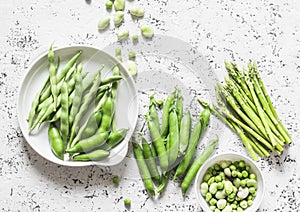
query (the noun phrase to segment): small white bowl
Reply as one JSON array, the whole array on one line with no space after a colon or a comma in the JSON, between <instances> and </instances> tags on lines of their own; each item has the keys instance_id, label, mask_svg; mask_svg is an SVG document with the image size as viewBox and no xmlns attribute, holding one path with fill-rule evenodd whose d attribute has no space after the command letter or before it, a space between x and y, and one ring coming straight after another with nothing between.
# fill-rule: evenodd
<instances>
[{"instance_id":1,"label":"small white bowl","mask_svg":"<svg viewBox=\"0 0 300 212\"><path fill-rule=\"evenodd\" d=\"M263 199L264 193L264 179L260 170L254 162L249 158L240 154L231 152L227 152L229 153L224 153L216 155L206 161L202 166L198 172L196 177L195 184L194 184L196 192L197 198L197 200L200 206L203 210L208 212L211 211L209 207L209 205L205 200L205 198L201 195L200 190L200 184L202 183L203 179L204 176L208 168L221 161L227 160L230 161L235 161L244 160L246 164L250 166L251 168L251 173L252 173L256 174L257 178L257 183L258 183L257 187L256 196L253 201L253 205L244 210L246 212L256 212L259 207Z\"/></svg>"}]
</instances>

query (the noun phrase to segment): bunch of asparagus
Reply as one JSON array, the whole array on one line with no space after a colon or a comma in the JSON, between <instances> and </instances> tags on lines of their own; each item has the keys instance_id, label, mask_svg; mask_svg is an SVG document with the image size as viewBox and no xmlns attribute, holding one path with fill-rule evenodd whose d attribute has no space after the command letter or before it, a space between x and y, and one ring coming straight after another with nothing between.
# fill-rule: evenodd
<instances>
[{"instance_id":1,"label":"bunch of asparagus","mask_svg":"<svg viewBox=\"0 0 300 212\"><path fill-rule=\"evenodd\" d=\"M225 66L228 72L229 77L225 78L225 84L217 84L216 86L217 100L218 104L212 106L200 99L198 99L201 104L208 107L224 122L235 132L239 135L245 147L252 158L256 161L259 159L258 156L262 157L266 157L270 156L270 151L280 154L282 153L284 145L291 143L291 138L287 130L281 122L268 94L263 82L258 71L256 63L248 62L248 68L244 68L241 72L234 62L229 63L225 62Z\"/></svg>"}]
</instances>

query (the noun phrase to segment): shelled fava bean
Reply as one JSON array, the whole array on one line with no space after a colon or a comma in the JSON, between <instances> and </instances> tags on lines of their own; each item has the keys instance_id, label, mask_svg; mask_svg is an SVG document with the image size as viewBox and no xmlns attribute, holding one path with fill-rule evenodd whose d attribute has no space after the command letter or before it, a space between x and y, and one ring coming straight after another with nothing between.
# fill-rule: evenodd
<instances>
[{"instance_id":1,"label":"shelled fava bean","mask_svg":"<svg viewBox=\"0 0 300 212\"><path fill-rule=\"evenodd\" d=\"M234 162L228 161L222 161L215 164L207 170L203 178L202 182L200 186L200 191L202 195L206 201L209 205L211 210L215 212L238 212L243 211L252 205L254 199L256 195L257 187L256 175L251 172L250 166L246 165L243 160Z\"/></svg>"}]
</instances>

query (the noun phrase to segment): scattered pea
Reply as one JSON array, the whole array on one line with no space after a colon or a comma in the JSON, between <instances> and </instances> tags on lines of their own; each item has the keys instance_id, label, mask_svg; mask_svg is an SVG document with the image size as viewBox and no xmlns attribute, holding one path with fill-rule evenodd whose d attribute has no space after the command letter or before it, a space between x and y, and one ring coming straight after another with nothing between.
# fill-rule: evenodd
<instances>
[{"instance_id":1,"label":"scattered pea","mask_svg":"<svg viewBox=\"0 0 300 212\"><path fill-rule=\"evenodd\" d=\"M110 1L108 1L105 3L106 9L110 10L111 8L112 10L113 2L109 0Z\"/></svg>"},{"instance_id":2,"label":"scattered pea","mask_svg":"<svg viewBox=\"0 0 300 212\"><path fill-rule=\"evenodd\" d=\"M120 30L117 34L118 40L122 40L128 38L129 34L129 30L125 29Z\"/></svg>"},{"instance_id":3,"label":"scattered pea","mask_svg":"<svg viewBox=\"0 0 300 212\"><path fill-rule=\"evenodd\" d=\"M130 60L128 60L126 66L127 69L133 77L134 76L138 73L136 72L138 72L136 63L134 61Z\"/></svg>"},{"instance_id":4,"label":"scattered pea","mask_svg":"<svg viewBox=\"0 0 300 212\"><path fill-rule=\"evenodd\" d=\"M136 53L133 51L129 51L128 55L129 59L130 60L134 60L136 56Z\"/></svg>"},{"instance_id":5,"label":"scattered pea","mask_svg":"<svg viewBox=\"0 0 300 212\"><path fill-rule=\"evenodd\" d=\"M234 170L234 171L231 172L232 177L237 177L238 173L238 172Z\"/></svg>"},{"instance_id":6,"label":"scattered pea","mask_svg":"<svg viewBox=\"0 0 300 212\"><path fill-rule=\"evenodd\" d=\"M247 169L245 170L249 172L251 168L248 164L245 169Z\"/></svg>"},{"instance_id":7,"label":"scattered pea","mask_svg":"<svg viewBox=\"0 0 300 212\"><path fill-rule=\"evenodd\" d=\"M234 165L230 165L229 167L231 171L235 171L236 170L236 166Z\"/></svg>"},{"instance_id":8,"label":"scattered pea","mask_svg":"<svg viewBox=\"0 0 300 212\"><path fill-rule=\"evenodd\" d=\"M242 177L243 177L241 172L238 172L237 174L238 178L242 179Z\"/></svg>"},{"instance_id":9,"label":"scattered pea","mask_svg":"<svg viewBox=\"0 0 300 212\"><path fill-rule=\"evenodd\" d=\"M110 18L109 17L105 17L105 18L100 19L98 23L98 30L103 30L108 27L110 22Z\"/></svg>"},{"instance_id":10,"label":"scattered pea","mask_svg":"<svg viewBox=\"0 0 300 212\"><path fill-rule=\"evenodd\" d=\"M141 33L144 37L148 38L152 38L154 34L153 30L150 26L146 25L141 25L140 27Z\"/></svg>"},{"instance_id":11,"label":"scattered pea","mask_svg":"<svg viewBox=\"0 0 300 212\"><path fill-rule=\"evenodd\" d=\"M241 180L240 182L240 186L243 187L245 187L247 183L246 180Z\"/></svg>"},{"instance_id":12,"label":"scattered pea","mask_svg":"<svg viewBox=\"0 0 300 212\"><path fill-rule=\"evenodd\" d=\"M114 7L116 11L123 11L125 7L125 0L115 0L114 3Z\"/></svg>"},{"instance_id":13,"label":"scattered pea","mask_svg":"<svg viewBox=\"0 0 300 212\"><path fill-rule=\"evenodd\" d=\"M138 35L134 34L136 35L132 35L132 41L136 43L137 41L138 43L139 37L138 39Z\"/></svg>"},{"instance_id":14,"label":"scattered pea","mask_svg":"<svg viewBox=\"0 0 300 212\"><path fill-rule=\"evenodd\" d=\"M125 206L129 206L131 204L131 200L129 199L124 199L124 202Z\"/></svg>"},{"instance_id":15,"label":"scattered pea","mask_svg":"<svg viewBox=\"0 0 300 212\"><path fill-rule=\"evenodd\" d=\"M116 56L121 55L121 50L122 52L121 48L116 48L115 50L115 54Z\"/></svg>"},{"instance_id":16,"label":"scattered pea","mask_svg":"<svg viewBox=\"0 0 300 212\"><path fill-rule=\"evenodd\" d=\"M240 161L238 165L239 167L243 169L245 166L245 162L244 161Z\"/></svg>"},{"instance_id":17,"label":"scattered pea","mask_svg":"<svg viewBox=\"0 0 300 212\"><path fill-rule=\"evenodd\" d=\"M120 25L124 19L124 12L122 11L116 11L114 15L114 19L112 20L114 20L114 24L116 25Z\"/></svg>"},{"instance_id":18,"label":"scattered pea","mask_svg":"<svg viewBox=\"0 0 300 212\"><path fill-rule=\"evenodd\" d=\"M145 12L143 8L139 6L134 6L136 7L132 7L130 10L130 14L136 17L143 17Z\"/></svg>"},{"instance_id":19,"label":"scattered pea","mask_svg":"<svg viewBox=\"0 0 300 212\"><path fill-rule=\"evenodd\" d=\"M114 184L119 184L119 180L120 181L118 176L114 176L112 180Z\"/></svg>"},{"instance_id":20,"label":"scattered pea","mask_svg":"<svg viewBox=\"0 0 300 212\"><path fill-rule=\"evenodd\" d=\"M249 176L250 179L256 180L256 175L253 173L252 172Z\"/></svg>"}]
</instances>

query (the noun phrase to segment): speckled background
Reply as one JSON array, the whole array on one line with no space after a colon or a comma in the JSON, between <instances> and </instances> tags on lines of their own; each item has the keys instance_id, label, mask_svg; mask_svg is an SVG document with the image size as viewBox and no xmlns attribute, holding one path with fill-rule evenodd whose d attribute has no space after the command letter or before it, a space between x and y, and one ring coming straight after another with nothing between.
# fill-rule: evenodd
<instances>
[{"instance_id":1,"label":"speckled background","mask_svg":"<svg viewBox=\"0 0 300 212\"><path fill-rule=\"evenodd\" d=\"M12 0L0 2L0 18L1 22L0 37L0 111L1 117L0 138L0 210L8 211L127 211L123 203L124 197L132 200L130 211L193 211L198 209L194 189L191 189L186 198L182 199L178 182L170 182L165 193L157 199L149 198L138 175L131 151L122 164L111 168L94 166L79 168L62 167L49 162L34 152L24 139L18 125L16 105L18 90L30 61L55 40L57 46L76 44L89 44L103 49L116 41L115 30L112 25L103 33L97 32L97 23L100 17L107 15L103 1L74 1L68 0L64 1ZM223 61L235 59L241 65L251 59L257 60L265 82L277 109L292 135L293 142L281 156L273 156L258 163L264 174L266 181L266 192L260 211L300 211L300 169L297 163L300 159L299 132L300 94L299 90L300 64L300 1L294 0L249 0L239 1L213 0L209 1L183 0L156 0L140 1L134 0L126 3L130 5L139 4L144 6L146 10L145 18L138 20L132 20L130 15L126 14L124 27L129 28L131 33L138 33L138 24L147 23L153 27L156 34L171 36L196 48L204 57L215 75L220 79L225 75ZM211 135L216 132L220 135L221 143L217 152L230 151L240 151L246 154L237 137L227 129L218 124L209 128L203 142ZM147 61L145 55L137 58L140 72L157 71L175 74L184 69L169 59L169 65L164 59ZM193 102L193 96L204 95L206 90L190 75L179 81L186 86L187 95L190 100L195 115L201 108ZM142 128L142 118L147 102L147 94L156 86L143 88L143 78L137 77L140 102L140 119L137 130ZM119 186L114 186L111 180L114 175L122 176ZM147 62L155 67L159 67L160 62L167 68L158 70L150 67ZM169 91L167 86L161 90ZM157 92L163 96L165 92ZM197 76L198 70L194 70Z\"/></svg>"}]
</instances>

